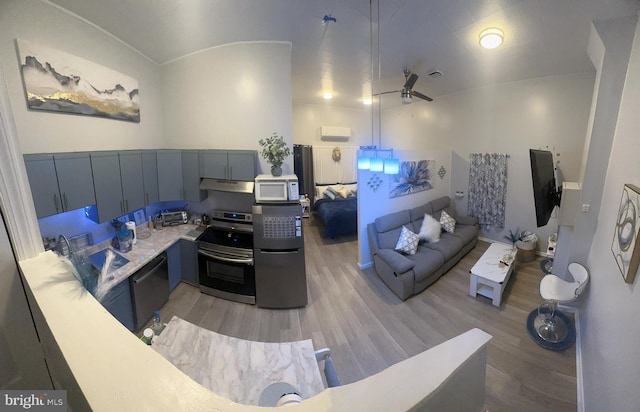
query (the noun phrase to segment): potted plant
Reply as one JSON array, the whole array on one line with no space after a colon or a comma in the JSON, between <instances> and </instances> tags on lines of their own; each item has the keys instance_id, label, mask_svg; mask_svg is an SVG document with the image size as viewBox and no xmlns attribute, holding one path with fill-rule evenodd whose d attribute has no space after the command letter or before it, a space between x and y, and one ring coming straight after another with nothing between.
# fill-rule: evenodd
<instances>
[{"instance_id":1,"label":"potted plant","mask_svg":"<svg viewBox=\"0 0 640 412\"><path fill-rule=\"evenodd\" d=\"M285 158L291 154L291 150L287 145L282 136L279 136L275 131L273 135L265 139L260 139L259 142L262 148L261 155L271 166L271 172L273 176L279 176L283 173L281 167Z\"/></svg>"},{"instance_id":2,"label":"potted plant","mask_svg":"<svg viewBox=\"0 0 640 412\"><path fill-rule=\"evenodd\" d=\"M537 242L537 236L533 233L529 231L524 231L520 232L518 227L515 232L510 230L509 235L503 236L511 242L513 247L517 247L518 251L517 255L519 260L523 262L529 262L535 259L535 249Z\"/></svg>"}]
</instances>

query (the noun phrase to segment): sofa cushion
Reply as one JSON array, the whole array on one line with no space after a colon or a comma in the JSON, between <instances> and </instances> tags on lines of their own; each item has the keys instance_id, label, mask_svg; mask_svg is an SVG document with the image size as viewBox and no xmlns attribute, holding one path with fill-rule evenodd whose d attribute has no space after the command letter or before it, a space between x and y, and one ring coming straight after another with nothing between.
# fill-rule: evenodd
<instances>
[{"instance_id":1,"label":"sofa cushion","mask_svg":"<svg viewBox=\"0 0 640 412\"><path fill-rule=\"evenodd\" d=\"M422 247L431 249L436 250L441 253L445 260L448 260L460 252L464 244L461 239L449 233L446 232L441 235L440 241L436 243L426 243L422 245Z\"/></svg>"},{"instance_id":2,"label":"sofa cushion","mask_svg":"<svg viewBox=\"0 0 640 412\"><path fill-rule=\"evenodd\" d=\"M450 206L450 199L448 196L445 196L435 199L430 202L431 203L432 211L434 215L438 212ZM439 214L438 217L439 219Z\"/></svg>"},{"instance_id":3,"label":"sofa cushion","mask_svg":"<svg viewBox=\"0 0 640 412\"><path fill-rule=\"evenodd\" d=\"M441 230L441 224L430 215L429 214L425 214L418 236L423 240L432 243L438 242L440 238Z\"/></svg>"},{"instance_id":4,"label":"sofa cushion","mask_svg":"<svg viewBox=\"0 0 640 412\"><path fill-rule=\"evenodd\" d=\"M478 227L476 226L456 225L455 232L451 235L460 239L463 243L465 245L471 242L478 237Z\"/></svg>"},{"instance_id":5,"label":"sofa cushion","mask_svg":"<svg viewBox=\"0 0 640 412\"><path fill-rule=\"evenodd\" d=\"M380 248L395 249L395 246L399 238L403 224L409 226L409 210L403 210L401 211L392 213L375 219L375 227L378 233L378 239Z\"/></svg>"},{"instance_id":6,"label":"sofa cushion","mask_svg":"<svg viewBox=\"0 0 640 412\"><path fill-rule=\"evenodd\" d=\"M410 255L414 255L418 246L418 243L420 239L419 236L410 230L405 226L403 226L398 240L395 247L396 251Z\"/></svg>"},{"instance_id":7,"label":"sofa cushion","mask_svg":"<svg viewBox=\"0 0 640 412\"><path fill-rule=\"evenodd\" d=\"M456 224L456 220L447 213L445 209L441 212L441 216L439 220L443 230L450 233L454 233Z\"/></svg>"},{"instance_id":8,"label":"sofa cushion","mask_svg":"<svg viewBox=\"0 0 640 412\"><path fill-rule=\"evenodd\" d=\"M425 214L433 215L433 211L431 202L415 207L409 210L411 222L415 223L420 221L419 228Z\"/></svg>"},{"instance_id":9,"label":"sofa cushion","mask_svg":"<svg viewBox=\"0 0 640 412\"><path fill-rule=\"evenodd\" d=\"M438 252L425 247L421 245L416 252L416 254L411 256L405 256L416 264L413 268L415 278L417 283L421 281L435 272L444 264L444 258L442 254Z\"/></svg>"}]
</instances>

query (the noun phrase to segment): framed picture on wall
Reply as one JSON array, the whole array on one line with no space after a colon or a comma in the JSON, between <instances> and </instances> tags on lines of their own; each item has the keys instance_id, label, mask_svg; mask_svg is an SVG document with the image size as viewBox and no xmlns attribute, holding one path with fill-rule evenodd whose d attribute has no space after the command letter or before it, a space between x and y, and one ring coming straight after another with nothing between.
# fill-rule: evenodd
<instances>
[{"instance_id":1,"label":"framed picture on wall","mask_svg":"<svg viewBox=\"0 0 640 412\"><path fill-rule=\"evenodd\" d=\"M433 170L435 166L435 160L420 160L418 161L407 161L401 162L399 174L389 178L390 186L389 197L392 198L403 196L434 188L431 182L433 175Z\"/></svg>"},{"instance_id":2,"label":"framed picture on wall","mask_svg":"<svg viewBox=\"0 0 640 412\"><path fill-rule=\"evenodd\" d=\"M626 283L633 283L640 261L640 248L638 245L638 238L640 227L640 188L630 184L625 184L623 190L615 225L612 246L612 251L617 264Z\"/></svg>"},{"instance_id":3,"label":"framed picture on wall","mask_svg":"<svg viewBox=\"0 0 640 412\"><path fill-rule=\"evenodd\" d=\"M31 110L100 117L140 123L140 112L137 80L104 66L71 54L24 40L18 40L18 48L21 61L20 65L26 97L27 107Z\"/></svg>"}]
</instances>

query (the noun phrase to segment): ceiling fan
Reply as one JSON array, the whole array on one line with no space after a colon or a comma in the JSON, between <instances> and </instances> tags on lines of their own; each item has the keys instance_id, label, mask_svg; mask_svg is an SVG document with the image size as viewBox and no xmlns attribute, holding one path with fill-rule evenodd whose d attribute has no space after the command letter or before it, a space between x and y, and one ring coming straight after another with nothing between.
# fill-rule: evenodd
<instances>
[{"instance_id":1,"label":"ceiling fan","mask_svg":"<svg viewBox=\"0 0 640 412\"><path fill-rule=\"evenodd\" d=\"M417 97L430 102L434 100L430 97L425 95L419 92L412 90L419 76L407 69L406 68L403 72L405 79L405 83L402 89L398 90L383 92L374 95L375 96L394 93L401 93L402 101L403 104L410 104L413 96Z\"/></svg>"}]
</instances>

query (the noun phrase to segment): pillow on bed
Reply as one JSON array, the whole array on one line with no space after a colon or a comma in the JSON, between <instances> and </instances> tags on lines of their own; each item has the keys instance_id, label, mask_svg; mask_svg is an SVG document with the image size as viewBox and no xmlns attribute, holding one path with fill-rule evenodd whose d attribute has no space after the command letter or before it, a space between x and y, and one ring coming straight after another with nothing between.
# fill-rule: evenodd
<instances>
[{"instance_id":1,"label":"pillow on bed","mask_svg":"<svg viewBox=\"0 0 640 412\"><path fill-rule=\"evenodd\" d=\"M331 186L329 186L324 192L324 196L332 200L336 200L334 199L338 196L338 192Z\"/></svg>"},{"instance_id":2,"label":"pillow on bed","mask_svg":"<svg viewBox=\"0 0 640 412\"><path fill-rule=\"evenodd\" d=\"M325 194L328 188L332 186L328 184L323 184L325 185L316 185L316 200L323 199L321 198L326 197Z\"/></svg>"},{"instance_id":3,"label":"pillow on bed","mask_svg":"<svg viewBox=\"0 0 640 412\"><path fill-rule=\"evenodd\" d=\"M420 240L419 236L411 231L407 227L403 226L401 232L400 236L395 247L395 250L409 255L414 255L417 249L419 240Z\"/></svg>"},{"instance_id":4,"label":"pillow on bed","mask_svg":"<svg viewBox=\"0 0 640 412\"><path fill-rule=\"evenodd\" d=\"M352 192L344 186L338 190L336 190L337 194L346 199L349 195Z\"/></svg>"},{"instance_id":5,"label":"pillow on bed","mask_svg":"<svg viewBox=\"0 0 640 412\"><path fill-rule=\"evenodd\" d=\"M345 184L342 186L348 190L348 192L346 198L350 197L357 196L357 183L351 183L349 184Z\"/></svg>"},{"instance_id":6,"label":"pillow on bed","mask_svg":"<svg viewBox=\"0 0 640 412\"><path fill-rule=\"evenodd\" d=\"M419 233L419 237L427 242L431 243L435 243L440 240L441 228L441 223L434 218L430 214L425 214Z\"/></svg>"}]
</instances>

